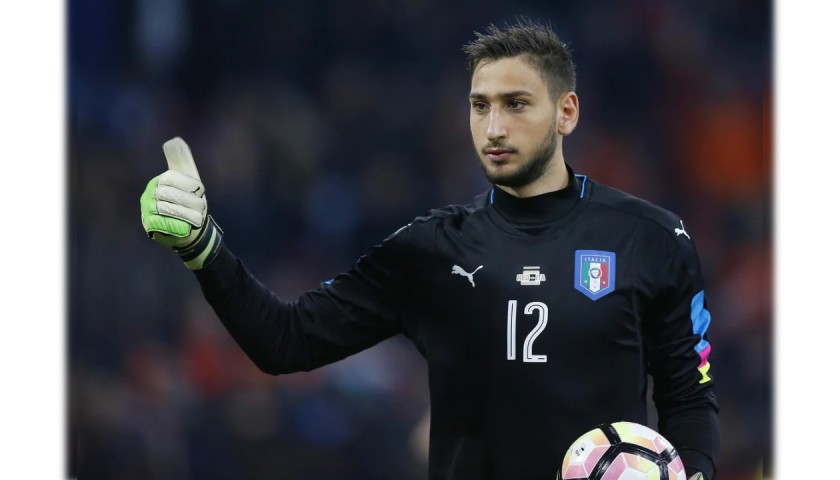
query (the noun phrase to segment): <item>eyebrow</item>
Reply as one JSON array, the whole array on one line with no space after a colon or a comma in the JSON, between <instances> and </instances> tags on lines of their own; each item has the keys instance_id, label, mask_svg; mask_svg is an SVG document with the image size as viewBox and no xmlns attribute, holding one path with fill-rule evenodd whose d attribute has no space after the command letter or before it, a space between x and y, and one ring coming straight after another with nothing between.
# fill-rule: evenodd
<instances>
[{"instance_id":1,"label":"eyebrow","mask_svg":"<svg viewBox=\"0 0 840 480\"><path fill-rule=\"evenodd\" d=\"M508 99L516 97L529 96L533 97L533 94L527 91L521 90L515 90L517 91L502 92L494 96L503 99ZM468 95L470 99L477 99L482 100L489 98L486 94L479 92L472 92Z\"/></svg>"}]
</instances>

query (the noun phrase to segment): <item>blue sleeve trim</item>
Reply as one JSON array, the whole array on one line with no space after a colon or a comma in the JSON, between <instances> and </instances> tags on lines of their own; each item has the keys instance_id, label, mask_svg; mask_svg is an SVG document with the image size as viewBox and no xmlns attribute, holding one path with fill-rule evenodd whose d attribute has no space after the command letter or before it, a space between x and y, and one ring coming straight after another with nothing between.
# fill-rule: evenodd
<instances>
[{"instance_id":1,"label":"blue sleeve trim","mask_svg":"<svg viewBox=\"0 0 840 480\"><path fill-rule=\"evenodd\" d=\"M701 336L700 342L695 346L695 350L699 352L703 351L709 344L705 338L703 338L710 324L711 317L710 313L705 307L705 290L699 292L692 298L691 305L691 317L693 333Z\"/></svg>"}]
</instances>

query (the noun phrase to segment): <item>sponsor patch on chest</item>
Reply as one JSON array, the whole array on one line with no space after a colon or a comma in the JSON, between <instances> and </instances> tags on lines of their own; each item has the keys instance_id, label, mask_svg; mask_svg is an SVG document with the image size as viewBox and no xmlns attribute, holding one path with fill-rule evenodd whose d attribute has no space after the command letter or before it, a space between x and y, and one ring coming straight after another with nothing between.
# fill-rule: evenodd
<instances>
[{"instance_id":1,"label":"sponsor patch on chest","mask_svg":"<svg viewBox=\"0 0 840 480\"><path fill-rule=\"evenodd\" d=\"M616 256L615 252L592 250L576 250L575 255L575 288L592 300L597 300L615 290Z\"/></svg>"},{"instance_id":2,"label":"sponsor patch on chest","mask_svg":"<svg viewBox=\"0 0 840 480\"><path fill-rule=\"evenodd\" d=\"M540 272L540 266L525 266L522 273L516 275L516 281L524 286L529 285L535 285L537 286L546 281L546 275Z\"/></svg>"}]
</instances>

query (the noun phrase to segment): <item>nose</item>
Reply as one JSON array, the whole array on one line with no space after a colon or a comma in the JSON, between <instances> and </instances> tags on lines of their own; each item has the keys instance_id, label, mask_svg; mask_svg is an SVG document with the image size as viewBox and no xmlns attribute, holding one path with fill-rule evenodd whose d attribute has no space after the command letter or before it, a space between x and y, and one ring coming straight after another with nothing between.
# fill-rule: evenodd
<instances>
[{"instance_id":1,"label":"nose","mask_svg":"<svg viewBox=\"0 0 840 480\"><path fill-rule=\"evenodd\" d=\"M498 141L506 138L507 134L506 127L505 129L499 110L493 109L489 114L486 136L492 142Z\"/></svg>"}]
</instances>

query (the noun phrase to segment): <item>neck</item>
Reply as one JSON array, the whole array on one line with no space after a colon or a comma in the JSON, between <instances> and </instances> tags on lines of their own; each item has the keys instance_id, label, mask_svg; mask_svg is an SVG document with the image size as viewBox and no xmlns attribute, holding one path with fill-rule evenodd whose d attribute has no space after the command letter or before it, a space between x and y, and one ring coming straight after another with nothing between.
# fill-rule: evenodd
<instances>
[{"instance_id":1,"label":"neck","mask_svg":"<svg viewBox=\"0 0 840 480\"><path fill-rule=\"evenodd\" d=\"M526 198L564 189L568 186L570 180L566 167L565 162L559 142L558 147L553 158L544 173L534 181L529 184L519 187L513 187L501 185L495 185L506 192L518 198Z\"/></svg>"}]
</instances>

